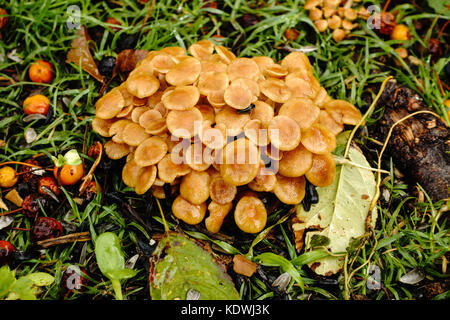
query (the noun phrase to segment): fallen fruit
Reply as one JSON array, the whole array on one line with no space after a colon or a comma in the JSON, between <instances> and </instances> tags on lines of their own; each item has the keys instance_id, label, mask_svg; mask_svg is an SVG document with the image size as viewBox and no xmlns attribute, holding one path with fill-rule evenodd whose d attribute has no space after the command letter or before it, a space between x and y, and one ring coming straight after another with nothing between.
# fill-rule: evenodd
<instances>
[{"instance_id":1,"label":"fallen fruit","mask_svg":"<svg viewBox=\"0 0 450 320\"><path fill-rule=\"evenodd\" d=\"M62 185L73 185L77 183L83 177L84 173L84 169L82 164L78 164L80 165L65 165L61 167L55 167L53 172L56 179L61 182Z\"/></svg>"},{"instance_id":2,"label":"fallen fruit","mask_svg":"<svg viewBox=\"0 0 450 320\"><path fill-rule=\"evenodd\" d=\"M53 68L52 64L46 61L40 59L31 65L28 72L30 80L34 82L41 83L50 83L53 79L54 75L53 72L54 68Z\"/></svg>"},{"instance_id":3,"label":"fallen fruit","mask_svg":"<svg viewBox=\"0 0 450 320\"><path fill-rule=\"evenodd\" d=\"M63 229L61 224L58 220L48 217L38 217L32 226L30 231L30 235L33 242L60 237L63 233Z\"/></svg>"},{"instance_id":4,"label":"fallen fruit","mask_svg":"<svg viewBox=\"0 0 450 320\"><path fill-rule=\"evenodd\" d=\"M2 240L0 240L0 266L7 264L11 261L12 255L12 254L15 250L15 248L10 242Z\"/></svg>"},{"instance_id":5,"label":"fallen fruit","mask_svg":"<svg viewBox=\"0 0 450 320\"><path fill-rule=\"evenodd\" d=\"M39 94L27 97L24 101L23 106L24 113L28 115L33 114L38 114L47 115L50 105L50 101L46 96Z\"/></svg>"},{"instance_id":6,"label":"fallen fruit","mask_svg":"<svg viewBox=\"0 0 450 320\"><path fill-rule=\"evenodd\" d=\"M0 168L0 187L7 188L14 186L17 182L18 181L18 177L17 173L12 167L8 166L4 166Z\"/></svg>"},{"instance_id":7,"label":"fallen fruit","mask_svg":"<svg viewBox=\"0 0 450 320\"><path fill-rule=\"evenodd\" d=\"M62 275L61 282L60 282L62 287L68 290L74 290L83 291L84 287L88 285L89 281L86 277L87 273L85 269L74 265L71 265L65 269Z\"/></svg>"},{"instance_id":8,"label":"fallen fruit","mask_svg":"<svg viewBox=\"0 0 450 320\"><path fill-rule=\"evenodd\" d=\"M402 24L397 24L392 31L391 36L390 34L391 39L396 40L401 40L405 41L410 39L411 37L410 31L408 27L406 25Z\"/></svg>"}]
</instances>

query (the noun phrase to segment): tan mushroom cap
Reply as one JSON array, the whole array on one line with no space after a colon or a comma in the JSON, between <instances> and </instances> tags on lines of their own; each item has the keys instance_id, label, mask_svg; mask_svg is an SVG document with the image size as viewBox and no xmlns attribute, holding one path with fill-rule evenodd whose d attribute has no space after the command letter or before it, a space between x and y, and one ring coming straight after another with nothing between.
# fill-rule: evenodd
<instances>
[{"instance_id":1,"label":"tan mushroom cap","mask_svg":"<svg viewBox=\"0 0 450 320\"><path fill-rule=\"evenodd\" d=\"M299 204L303 199L305 195L305 190L306 182L304 176L298 177L285 177L281 175L277 175L277 182L273 190L274 193L280 201L286 204Z\"/></svg>"},{"instance_id":2,"label":"tan mushroom cap","mask_svg":"<svg viewBox=\"0 0 450 320\"><path fill-rule=\"evenodd\" d=\"M255 61L258 66L260 70L260 73L263 74L266 68L270 66L275 63L273 59L267 56L257 56L250 58L254 61Z\"/></svg>"},{"instance_id":3,"label":"tan mushroom cap","mask_svg":"<svg viewBox=\"0 0 450 320\"><path fill-rule=\"evenodd\" d=\"M253 99L253 95L251 91L247 85L240 83L233 82L224 90L224 100L226 104L233 108L238 110L247 108L252 103Z\"/></svg>"},{"instance_id":4,"label":"tan mushroom cap","mask_svg":"<svg viewBox=\"0 0 450 320\"><path fill-rule=\"evenodd\" d=\"M152 195L153 196L158 199L165 199L165 192L163 187L162 186L158 186L154 185L151 187L151 191Z\"/></svg>"},{"instance_id":5,"label":"tan mushroom cap","mask_svg":"<svg viewBox=\"0 0 450 320\"><path fill-rule=\"evenodd\" d=\"M210 177L208 173L204 171L197 171L193 170L188 174L183 177L180 184L180 193L183 198L187 200L193 204L200 204L207 201L210 194L209 190L210 186Z\"/></svg>"},{"instance_id":6,"label":"tan mushroom cap","mask_svg":"<svg viewBox=\"0 0 450 320\"><path fill-rule=\"evenodd\" d=\"M230 81L232 81L238 78L243 78L255 80L258 80L260 76L260 71L258 66L255 61L249 58L235 58L228 64L227 71Z\"/></svg>"},{"instance_id":7,"label":"tan mushroom cap","mask_svg":"<svg viewBox=\"0 0 450 320\"><path fill-rule=\"evenodd\" d=\"M125 107L129 106L133 104L133 100L134 96L129 92L126 86L126 82L124 82L117 87L119 90L124 100L124 105Z\"/></svg>"},{"instance_id":8,"label":"tan mushroom cap","mask_svg":"<svg viewBox=\"0 0 450 320\"><path fill-rule=\"evenodd\" d=\"M320 108L315 105L311 99L305 98L291 98L285 103L281 106L278 112L279 115L283 115L295 120L298 124L302 130L308 128L316 121L318 117L320 112Z\"/></svg>"},{"instance_id":9,"label":"tan mushroom cap","mask_svg":"<svg viewBox=\"0 0 450 320\"><path fill-rule=\"evenodd\" d=\"M259 81L260 89L263 94L270 99L275 102L282 103L286 102L291 96L291 90L287 86L284 81L279 79L273 78L268 78L270 79Z\"/></svg>"},{"instance_id":10,"label":"tan mushroom cap","mask_svg":"<svg viewBox=\"0 0 450 320\"><path fill-rule=\"evenodd\" d=\"M197 103L200 97L200 94L198 88L194 86L179 86L169 92L165 93L162 97L162 102L168 110L188 110L194 107Z\"/></svg>"},{"instance_id":11,"label":"tan mushroom cap","mask_svg":"<svg viewBox=\"0 0 450 320\"><path fill-rule=\"evenodd\" d=\"M133 123L129 120L125 119L120 119L111 125L109 132L109 135L112 136L112 141L116 142L117 143L124 143L122 136L122 133L125 127L130 123Z\"/></svg>"},{"instance_id":12,"label":"tan mushroom cap","mask_svg":"<svg viewBox=\"0 0 450 320\"><path fill-rule=\"evenodd\" d=\"M325 88L321 87L320 87L315 98L314 99L314 103L321 108L325 108L323 107L328 103L332 101L332 99L328 94Z\"/></svg>"},{"instance_id":13,"label":"tan mushroom cap","mask_svg":"<svg viewBox=\"0 0 450 320\"><path fill-rule=\"evenodd\" d=\"M211 149L222 149L226 145L227 141L227 129L225 125L221 124L217 124L213 127L209 126L209 122L203 126L202 131L200 137L201 142L207 147Z\"/></svg>"},{"instance_id":14,"label":"tan mushroom cap","mask_svg":"<svg viewBox=\"0 0 450 320\"><path fill-rule=\"evenodd\" d=\"M181 161L175 158L175 163L172 159L173 154L167 154L157 163L158 171L158 175L159 179L166 183L173 183L176 178L183 176L191 172L191 168Z\"/></svg>"},{"instance_id":15,"label":"tan mushroom cap","mask_svg":"<svg viewBox=\"0 0 450 320\"><path fill-rule=\"evenodd\" d=\"M184 86L192 84L197 80L200 74L201 70L201 64L199 60L193 57L187 56L181 60L176 66L166 73L166 82L174 86Z\"/></svg>"},{"instance_id":16,"label":"tan mushroom cap","mask_svg":"<svg viewBox=\"0 0 450 320\"><path fill-rule=\"evenodd\" d=\"M129 122L125 127L122 132L122 138L124 142L131 146L137 146L142 142L150 136L146 133L144 128L140 126L140 125L133 122Z\"/></svg>"},{"instance_id":17,"label":"tan mushroom cap","mask_svg":"<svg viewBox=\"0 0 450 320\"><path fill-rule=\"evenodd\" d=\"M209 122L211 125L215 123L215 113L214 108L209 105L205 104L200 104L195 107L201 112L202 116L203 122Z\"/></svg>"},{"instance_id":18,"label":"tan mushroom cap","mask_svg":"<svg viewBox=\"0 0 450 320\"><path fill-rule=\"evenodd\" d=\"M266 103L258 100L254 102L255 107L251 112L250 118L259 120L261 123L261 127L267 129L270 122L274 116L274 111L273 107Z\"/></svg>"},{"instance_id":19,"label":"tan mushroom cap","mask_svg":"<svg viewBox=\"0 0 450 320\"><path fill-rule=\"evenodd\" d=\"M278 115L273 118L269 124L268 128L270 141L272 145L273 145L280 150L285 151L293 150L297 147L300 142L301 137L301 133L300 128L296 121L286 116L282 115Z\"/></svg>"},{"instance_id":20,"label":"tan mushroom cap","mask_svg":"<svg viewBox=\"0 0 450 320\"><path fill-rule=\"evenodd\" d=\"M162 52L161 52L157 55L156 55L151 59L150 64L151 68L156 71L164 74L174 68L176 64L173 58L170 54Z\"/></svg>"},{"instance_id":21,"label":"tan mushroom cap","mask_svg":"<svg viewBox=\"0 0 450 320\"><path fill-rule=\"evenodd\" d=\"M162 49L160 50L174 57L181 57L186 56L186 51L184 48L177 46L174 46L170 47L166 47Z\"/></svg>"},{"instance_id":22,"label":"tan mushroom cap","mask_svg":"<svg viewBox=\"0 0 450 320\"><path fill-rule=\"evenodd\" d=\"M210 57L210 59L202 61L201 62L201 67L202 65L201 72L202 73L214 72L219 73L226 73L227 67L228 66L224 63L219 61L214 61L214 59L211 59Z\"/></svg>"},{"instance_id":23,"label":"tan mushroom cap","mask_svg":"<svg viewBox=\"0 0 450 320\"><path fill-rule=\"evenodd\" d=\"M145 112L149 110L151 110L152 109L146 106L139 106L141 107L136 107L132 110L131 115L131 120L136 123L139 123L139 119L141 115Z\"/></svg>"},{"instance_id":24,"label":"tan mushroom cap","mask_svg":"<svg viewBox=\"0 0 450 320\"><path fill-rule=\"evenodd\" d=\"M135 152L135 156L134 158L137 164L144 167L153 165L159 162L164 156L167 152L168 148L166 142L162 138L155 136L145 139L136 149Z\"/></svg>"},{"instance_id":25,"label":"tan mushroom cap","mask_svg":"<svg viewBox=\"0 0 450 320\"><path fill-rule=\"evenodd\" d=\"M132 106L136 107L143 106L147 105L149 98L140 98L133 96L133 99ZM152 95L153 97L156 93L153 95Z\"/></svg>"},{"instance_id":26,"label":"tan mushroom cap","mask_svg":"<svg viewBox=\"0 0 450 320\"><path fill-rule=\"evenodd\" d=\"M219 232L225 218L232 208L232 203L221 204L211 201L208 207L209 216L205 220L205 226L208 231L212 233L216 233Z\"/></svg>"},{"instance_id":27,"label":"tan mushroom cap","mask_svg":"<svg viewBox=\"0 0 450 320\"><path fill-rule=\"evenodd\" d=\"M317 122L320 125L326 128L334 135L336 135L340 133L344 128L343 124L340 124L336 122L330 114L324 110L321 110L318 117Z\"/></svg>"},{"instance_id":28,"label":"tan mushroom cap","mask_svg":"<svg viewBox=\"0 0 450 320\"><path fill-rule=\"evenodd\" d=\"M203 219L206 213L206 203L196 205L191 203L180 196L177 196L172 205L172 211L175 216L179 219L183 220L185 223L193 225L200 223Z\"/></svg>"},{"instance_id":29,"label":"tan mushroom cap","mask_svg":"<svg viewBox=\"0 0 450 320\"><path fill-rule=\"evenodd\" d=\"M227 136L235 136L242 132L245 125L250 119L250 115L247 113L239 113L236 109L229 107L224 107L217 113L215 119L217 124L224 124L227 129Z\"/></svg>"},{"instance_id":30,"label":"tan mushroom cap","mask_svg":"<svg viewBox=\"0 0 450 320\"><path fill-rule=\"evenodd\" d=\"M240 138L228 144L224 149L222 157L222 163L220 166L220 172L224 180L229 184L239 186L247 184L255 178L258 172L260 164L260 154L258 148L246 138Z\"/></svg>"},{"instance_id":31,"label":"tan mushroom cap","mask_svg":"<svg viewBox=\"0 0 450 320\"><path fill-rule=\"evenodd\" d=\"M229 84L229 79L227 73L223 72L218 72L213 71L209 72L201 72L198 83L198 87L200 94L207 96L209 94L213 92L224 91L226 90Z\"/></svg>"},{"instance_id":32,"label":"tan mushroom cap","mask_svg":"<svg viewBox=\"0 0 450 320\"><path fill-rule=\"evenodd\" d=\"M336 141L335 137L331 131L324 127L318 124L315 124L302 132L301 142L306 149L313 153L320 154L326 154L332 152L336 147Z\"/></svg>"},{"instance_id":33,"label":"tan mushroom cap","mask_svg":"<svg viewBox=\"0 0 450 320\"><path fill-rule=\"evenodd\" d=\"M140 195L143 194L149 190L153 184L156 178L157 173L157 169L155 165L145 167L140 171L136 185L134 189L135 189L136 194Z\"/></svg>"},{"instance_id":34,"label":"tan mushroom cap","mask_svg":"<svg viewBox=\"0 0 450 320\"><path fill-rule=\"evenodd\" d=\"M232 83L236 85L242 86L244 87L245 85L249 89L253 96L252 102L256 101L260 94L260 91L258 83L254 80L246 78L235 78Z\"/></svg>"},{"instance_id":35,"label":"tan mushroom cap","mask_svg":"<svg viewBox=\"0 0 450 320\"><path fill-rule=\"evenodd\" d=\"M136 72L131 72L125 83L128 91L135 96L139 98L143 98L148 97L155 93L159 89L160 85L159 81L153 74L146 72L137 72L140 70L135 69Z\"/></svg>"},{"instance_id":36,"label":"tan mushroom cap","mask_svg":"<svg viewBox=\"0 0 450 320\"><path fill-rule=\"evenodd\" d=\"M312 74L313 70L310 62L308 58L304 53L300 52L292 52L282 59L281 64L283 67L287 68L288 72L291 73L297 71L305 70L308 73Z\"/></svg>"},{"instance_id":37,"label":"tan mushroom cap","mask_svg":"<svg viewBox=\"0 0 450 320\"><path fill-rule=\"evenodd\" d=\"M183 111L173 110L168 113L166 120L167 127L170 132L174 135L181 138L189 139L195 136L201 130L202 124L203 119L200 110L196 108L191 108L193 109Z\"/></svg>"},{"instance_id":38,"label":"tan mushroom cap","mask_svg":"<svg viewBox=\"0 0 450 320\"><path fill-rule=\"evenodd\" d=\"M334 100L329 102L325 105L325 109L333 118L337 123L342 124L357 125L362 118L362 116L359 110L355 106L348 102L343 100Z\"/></svg>"},{"instance_id":39,"label":"tan mushroom cap","mask_svg":"<svg viewBox=\"0 0 450 320\"><path fill-rule=\"evenodd\" d=\"M138 121L139 125L145 129L151 126L152 123L157 120L162 118L161 114L157 110L151 109L146 109L146 111L140 114ZM132 117L133 119L133 114Z\"/></svg>"},{"instance_id":40,"label":"tan mushroom cap","mask_svg":"<svg viewBox=\"0 0 450 320\"><path fill-rule=\"evenodd\" d=\"M140 172L142 168L141 166L137 165L133 158L132 160L127 161L124 166L122 170L122 179L125 185L129 187L133 188L136 186Z\"/></svg>"},{"instance_id":41,"label":"tan mushroom cap","mask_svg":"<svg viewBox=\"0 0 450 320\"><path fill-rule=\"evenodd\" d=\"M309 151L300 143L294 150L284 152L283 157L279 162L279 173L286 177L298 177L303 175L311 168L312 164L312 153Z\"/></svg>"},{"instance_id":42,"label":"tan mushroom cap","mask_svg":"<svg viewBox=\"0 0 450 320\"><path fill-rule=\"evenodd\" d=\"M114 88L99 99L96 103L96 117L105 120L114 118L125 106L125 102L119 88Z\"/></svg>"},{"instance_id":43,"label":"tan mushroom cap","mask_svg":"<svg viewBox=\"0 0 450 320\"><path fill-rule=\"evenodd\" d=\"M229 184L222 178L220 175L216 175L211 179L209 187L209 194L212 200L217 203L223 205L229 203L233 201L237 193L237 189L235 185Z\"/></svg>"},{"instance_id":44,"label":"tan mushroom cap","mask_svg":"<svg viewBox=\"0 0 450 320\"><path fill-rule=\"evenodd\" d=\"M104 146L105 152L108 157L113 160L117 160L124 157L130 153L130 148L127 144L123 143L117 143L111 140L107 142L106 142Z\"/></svg>"},{"instance_id":45,"label":"tan mushroom cap","mask_svg":"<svg viewBox=\"0 0 450 320\"><path fill-rule=\"evenodd\" d=\"M259 192L269 192L273 190L275 186L277 180L276 178L276 174L271 170L267 168L262 165L253 181L251 181L248 185L251 190Z\"/></svg>"},{"instance_id":46,"label":"tan mushroom cap","mask_svg":"<svg viewBox=\"0 0 450 320\"><path fill-rule=\"evenodd\" d=\"M196 58L200 60L205 60L209 58L213 53L214 49L214 43L208 40L201 40L191 45L188 49L189 53Z\"/></svg>"},{"instance_id":47,"label":"tan mushroom cap","mask_svg":"<svg viewBox=\"0 0 450 320\"><path fill-rule=\"evenodd\" d=\"M211 106L215 107L216 108L221 108L226 105L225 104L224 95L224 91L218 91L214 92L210 92L207 97L207 100Z\"/></svg>"},{"instance_id":48,"label":"tan mushroom cap","mask_svg":"<svg viewBox=\"0 0 450 320\"><path fill-rule=\"evenodd\" d=\"M128 118L128 116L131 116L131 113L134 108L135 107L131 105L126 107L125 107L115 116L118 118Z\"/></svg>"},{"instance_id":49,"label":"tan mushroom cap","mask_svg":"<svg viewBox=\"0 0 450 320\"><path fill-rule=\"evenodd\" d=\"M252 142L258 146L265 146L269 144L270 140L268 134L268 130L264 128L262 128L261 121L257 119L253 119L248 121L244 127L244 133L247 138Z\"/></svg>"},{"instance_id":50,"label":"tan mushroom cap","mask_svg":"<svg viewBox=\"0 0 450 320\"><path fill-rule=\"evenodd\" d=\"M106 120L96 117L95 117L92 122L92 126L93 130L99 134L104 137L111 137L110 133L109 132L111 125L117 121L117 119L110 119Z\"/></svg>"},{"instance_id":51,"label":"tan mushroom cap","mask_svg":"<svg viewBox=\"0 0 450 320\"><path fill-rule=\"evenodd\" d=\"M278 149L278 148L271 144L270 144L267 146L260 147L260 151L270 159L278 161L282 159L284 154L284 151Z\"/></svg>"},{"instance_id":52,"label":"tan mushroom cap","mask_svg":"<svg viewBox=\"0 0 450 320\"><path fill-rule=\"evenodd\" d=\"M256 197L250 196L243 196L239 201L236 206L234 214L235 221L237 226L243 231L249 233L257 233L263 230L267 222L267 212L265 207L262 201Z\"/></svg>"},{"instance_id":53,"label":"tan mushroom cap","mask_svg":"<svg viewBox=\"0 0 450 320\"><path fill-rule=\"evenodd\" d=\"M161 101L163 95L163 91L162 90L158 90L160 91L155 92L152 96L148 97L147 102L147 106L153 108L155 108Z\"/></svg>"},{"instance_id":54,"label":"tan mushroom cap","mask_svg":"<svg viewBox=\"0 0 450 320\"><path fill-rule=\"evenodd\" d=\"M206 146L201 143L196 142L198 143L194 143L187 147L184 154L185 162L188 166L194 170L203 171L208 169L212 163L212 158L210 150Z\"/></svg>"},{"instance_id":55,"label":"tan mushroom cap","mask_svg":"<svg viewBox=\"0 0 450 320\"><path fill-rule=\"evenodd\" d=\"M312 99L316 97L320 87L316 81L314 81L314 76L307 74L303 71L299 71L288 74L285 79L286 86L290 89L292 93L292 97L303 97Z\"/></svg>"},{"instance_id":56,"label":"tan mushroom cap","mask_svg":"<svg viewBox=\"0 0 450 320\"><path fill-rule=\"evenodd\" d=\"M265 67L264 74L270 77L281 78L287 75L288 73L288 69L285 67L275 63L272 64Z\"/></svg>"},{"instance_id":57,"label":"tan mushroom cap","mask_svg":"<svg viewBox=\"0 0 450 320\"><path fill-rule=\"evenodd\" d=\"M305 177L314 185L320 187L324 187L332 184L335 178L336 168L334 158L330 152L329 154L320 155L316 154L313 155L313 162L311 168L305 173Z\"/></svg>"},{"instance_id":58,"label":"tan mushroom cap","mask_svg":"<svg viewBox=\"0 0 450 320\"><path fill-rule=\"evenodd\" d=\"M219 46L215 46L215 49L218 55L219 55L222 62L228 65L229 64L235 59L236 59L236 56L230 50L223 46L217 45Z\"/></svg>"},{"instance_id":59,"label":"tan mushroom cap","mask_svg":"<svg viewBox=\"0 0 450 320\"><path fill-rule=\"evenodd\" d=\"M159 118L150 123L145 129L146 133L153 135L161 135L167 132L168 130L165 118Z\"/></svg>"}]
</instances>

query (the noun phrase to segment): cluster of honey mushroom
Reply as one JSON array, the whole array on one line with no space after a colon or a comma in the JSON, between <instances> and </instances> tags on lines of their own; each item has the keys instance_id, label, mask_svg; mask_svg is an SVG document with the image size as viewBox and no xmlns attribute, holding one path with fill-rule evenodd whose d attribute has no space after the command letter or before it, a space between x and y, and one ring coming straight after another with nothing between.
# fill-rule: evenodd
<instances>
[{"instance_id":1,"label":"cluster of honey mushroom","mask_svg":"<svg viewBox=\"0 0 450 320\"><path fill-rule=\"evenodd\" d=\"M173 201L172 210L174 215L188 224L197 224L203 221L207 210L209 214L204 224L211 233L218 232L227 214L233 209L236 225L245 232L254 233L261 231L266 226L267 214L265 206L259 198L264 192L273 192L282 203L299 204L304 199L306 178L315 186L328 186L334 181L335 163L331 153L336 146L335 136L343 130L344 124L354 125L362 118L358 109L346 101L332 99L314 76L312 67L306 55L300 52L291 52L279 64L269 57L237 58L231 51L208 40L202 40L188 47L189 55L182 47L168 47L149 53L129 75L126 81L103 96L96 102L96 115L92 123L93 129L102 136L112 138L105 145L105 153L112 159L127 158L122 173L122 181L139 195L150 191L156 198L164 198L164 185L169 183L178 196Z\"/></svg>"}]
</instances>

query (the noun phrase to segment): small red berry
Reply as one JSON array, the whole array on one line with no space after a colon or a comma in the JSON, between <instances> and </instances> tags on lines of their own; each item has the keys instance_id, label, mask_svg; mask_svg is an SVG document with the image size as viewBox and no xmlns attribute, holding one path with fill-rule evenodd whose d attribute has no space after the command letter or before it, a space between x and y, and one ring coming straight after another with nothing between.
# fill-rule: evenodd
<instances>
[{"instance_id":1,"label":"small red berry","mask_svg":"<svg viewBox=\"0 0 450 320\"><path fill-rule=\"evenodd\" d=\"M44 208L47 206L48 202L47 198L42 196L41 195L36 193L33 193L26 196L22 204L22 210L23 214L30 218L33 218L39 213L40 209L40 205Z\"/></svg>"},{"instance_id":2,"label":"small red berry","mask_svg":"<svg viewBox=\"0 0 450 320\"><path fill-rule=\"evenodd\" d=\"M69 290L77 290L82 291L89 281L88 280L84 275L87 275L87 272L82 268L72 265L71 265L65 270L64 271L61 280L61 286L66 289Z\"/></svg>"},{"instance_id":3,"label":"small red berry","mask_svg":"<svg viewBox=\"0 0 450 320\"><path fill-rule=\"evenodd\" d=\"M40 194L47 195L47 193L45 189L42 187L45 187L52 191L56 196L58 196L60 192L59 188L58 188L56 180L53 177L49 176L44 176L39 179L38 187L38 191Z\"/></svg>"},{"instance_id":4,"label":"small red berry","mask_svg":"<svg viewBox=\"0 0 450 320\"><path fill-rule=\"evenodd\" d=\"M10 261L12 257L12 253L15 251L15 247L9 242L8 241L0 240L0 266L3 265L8 264Z\"/></svg>"},{"instance_id":5,"label":"small red berry","mask_svg":"<svg viewBox=\"0 0 450 320\"><path fill-rule=\"evenodd\" d=\"M54 238L61 236L63 232L62 224L58 220L48 217L38 217L34 223L31 229L31 238L33 242Z\"/></svg>"}]
</instances>

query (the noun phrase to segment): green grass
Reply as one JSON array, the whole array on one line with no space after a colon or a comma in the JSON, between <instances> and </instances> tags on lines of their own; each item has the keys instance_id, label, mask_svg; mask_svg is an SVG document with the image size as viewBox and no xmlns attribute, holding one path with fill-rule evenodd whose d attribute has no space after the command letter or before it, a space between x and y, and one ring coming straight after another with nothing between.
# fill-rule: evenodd
<instances>
[{"instance_id":1,"label":"green grass","mask_svg":"<svg viewBox=\"0 0 450 320\"><path fill-rule=\"evenodd\" d=\"M21 161L42 153L47 157L75 147L79 151L103 138L92 132L90 125L95 113L95 104L101 84L76 66L65 63L65 57L76 32L67 28L69 5L77 5L81 10L81 23L92 31L100 32L92 52L94 59L101 60L104 56L117 55L115 48L121 33L137 33L150 7L150 3L144 6L132 0L123 0L119 6L109 2L73 1L11 1L3 5L10 15L9 25L2 33L3 38L0 42L0 76L15 79L13 84L0 86L0 137L7 145L0 149L0 161ZM220 34L215 40L242 56L267 55L278 61L289 52L276 48L287 46L293 50L312 45L317 49L308 54L320 83L333 98L349 100L364 111L369 107L363 96L375 97L379 84L390 74L401 83L419 92L431 109L448 121L447 109L442 102L450 97L449 91L441 92L436 76L450 60L443 57L433 65L427 52L419 53L418 44L426 47L430 37L436 36L439 30L431 23L425 37L413 32L412 39L403 44L421 63L417 67L403 61L397 64L393 60L399 57L394 50L400 43L392 40L384 41L362 22L362 28L354 32L354 36L336 44L329 33L319 34L314 31L312 22L303 8L304 1L267 1L261 8L256 1L219 1L219 9L202 8L202 0L188 1L157 1L150 18L143 28L137 45L139 49L154 50L171 45L186 47L198 40ZM414 299L418 288L400 283L399 278L412 268L420 267L425 270L427 283L449 279L449 274L442 271L445 257L449 258L450 232L443 201L434 203L411 196L406 185L392 174L384 180L382 187L390 198L378 202L378 218L375 234L367 236L357 250L348 253L348 273L363 265L350 280L341 274L332 285L314 277L304 264L315 256L294 252L289 220L274 227L270 239L263 239L253 247L256 255L270 251L284 258L301 276L306 287L304 295L298 285L291 282L288 292L292 299L344 299L347 280L350 296L364 295L371 299ZM127 258L139 252L139 242L149 242L153 233L163 230L156 208L147 213L148 198L137 196L121 182L121 176L100 172L95 176L105 191L84 209L78 208L73 199L76 195L76 188L69 188L60 198L62 202L57 212L44 213L91 232L92 237L106 230L113 230L121 238ZM39 256L19 262L16 272L21 275L38 270L55 275L56 283L42 292L41 299L113 299L112 285L96 268L93 242L53 247ZM51 99L54 116L52 123L23 122L22 101L37 88ZM263 267L269 275L268 280L258 274L237 287L243 299L266 299L278 296L267 284L280 273L279 267ZM62 270L70 264L76 264L88 269L90 284L83 293L66 293L60 286ZM212 242L214 250L231 254L249 251L254 237L241 236L234 242L223 239L213 239L194 229L185 229L190 236ZM398 21L406 24L413 30L415 22L421 19L436 20L441 17L425 6L420 11L411 4L392 1L389 10L398 12ZM28 65L37 59L49 60L56 68L56 76L51 84L38 86L27 80ZM137 276L124 282L124 294L129 299L149 299L145 259L141 258L137 265L140 271ZM0 229L0 238L10 241L23 252L29 252L32 248L28 231ZM381 267L383 290L369 291L365 285L370 264ZM124 207L103 195L116 192L147 221L151 223L153 231L141 224ZM35 129L40 139L30 145L26 144L23 133L28 126ZM120 32L110 32L105 21L107 17L114 17L123 24ZM29 228L32 220L16 213L13 227ZM296 28L300 33L296 41L287 41L283 32L288 28ZM241 22L245 14L257 15L259 22L249 27ZM381 107L373 112L366 125L376 124L383 111ZM280 210L269 218L269 225L276 224L287 212ZM93 161L84 151L81 155L89 166ZM14 49L18 62L9 59ZM115 79L108 88L118 85L121 80ZM364 5L383 2L362 0ZM363 133L358 136L358 141L365 141ZM448 292L435 298L448 298Z\"/></svg>"}]
</instances>

